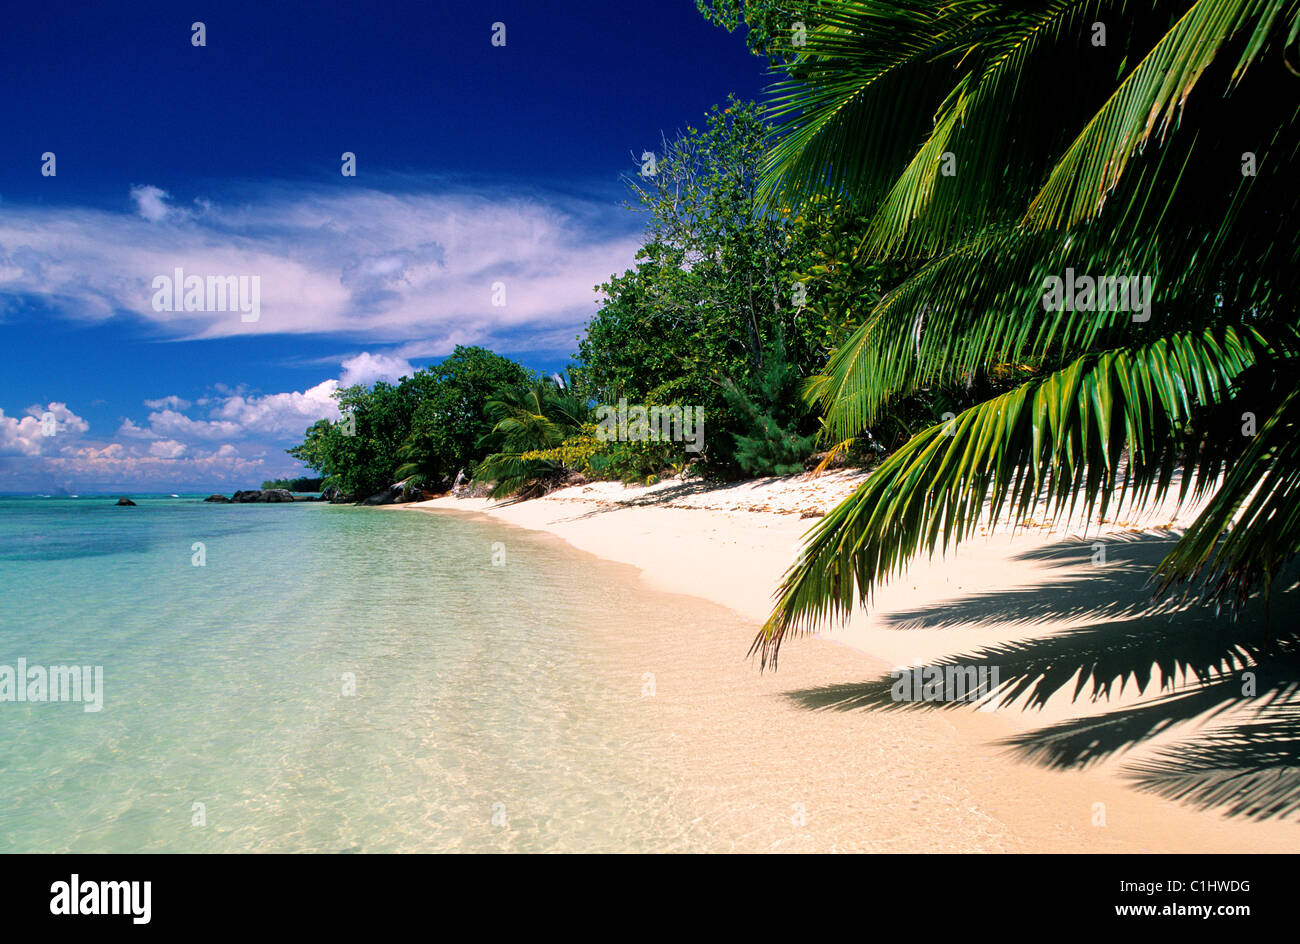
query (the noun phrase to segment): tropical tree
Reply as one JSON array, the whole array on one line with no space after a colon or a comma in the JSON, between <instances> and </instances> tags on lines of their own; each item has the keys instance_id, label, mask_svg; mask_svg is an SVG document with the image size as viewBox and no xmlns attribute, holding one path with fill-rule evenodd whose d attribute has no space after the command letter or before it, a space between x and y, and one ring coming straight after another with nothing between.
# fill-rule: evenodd
<instances>
[{"instance_id":1,"label":"tropical tree","mask_svg":"<svg viewBox=\"0 0 1300 944\"><path fill-rule=\"evenodd\" d=\"M493 422L485 416L485 404L502 388L526 383L533 379L533 373L514 361L481 347L457 345L453 352L439 363L419 371L416 376L425 391L424 398L415 410L405 437L397 453L401 463L393 474L417 486L434 487L452 483L460 470L469 471L482 456L478 443L491 431Z\"/></svg>"},{"instance_id":2,"label":"tropical tree","mask_svg":"<svg viewBox=\"0 0 1300 944\"><path fill-rule=\"evenodd\" d=\"M343 417L338 421L319 420L306 430L303 442L285 451L308 467L324 474L323 486L353 500L363 499L385 488L394 481L394 471L401 461L399 450L409 431L411 420L424 394L423 384L418 376L414 378L402 377L396 385L379 380L371 387L354 385L334 391Z\"/></svg>"},{"instance_id":3,"label":"tropical tree","mask_svg":"<svg viewBox=\"0 0 1300 944\"><path fill-rule=\"evenodd\" d=\"M952 0L945 2L844 0L801 6L804 45L768 49L786 34L770 26L780 3L754 3L769 27L763 50L784 70L771 111L778 122L763 189L774 204L832 197L870 215L861 255L912 263L910 274L882 296L807 388L834 440L852 437L908 396L940 384L983 388L987 394L952 419L916 433L814 530L782 583L776 608L754 643L765 664L774 663L784 637L847 613L915 554L949 547L972 533L981 517L1023 519L1044 502L1058 515L1077 508L1094 515L1172 495L1205 501L1195 521L1157 568L1157 585L1235 604L1264 589L1300 548L1300 350L1296 338L1300 244L1294 234L1300 184L1291 162L1300 143L1299 3L1294 0L1155 0L1146 6L1091 0Z\"/></svg>"},{"instance_id":4,"label":"tropical tree","mask_svg":"<svg viewBox=\"0 0 1300 944\"><path fill-rule=\"evenodd\" d=\"M503 388L487 401L484 412L493 425L479 445L492 451L479 465L473 477L477 480L494 482L491 497L533 497L551 490L570 470L558 459L540 456L535 454L558 449L567 440L583 432L583 427L591 422L592 410L587 401L571 392L562 380L542 379L527 385Z\"/></svg>"},{"instance_id":5,"label":"tropical tree","mask_svg":"<svg viewBox=\"0 0 1300 944\"><path fill-rule=\"evenodd\" d=\"M658 147L652 167L646 161L629 181L635 207L647 213L645 238L635 267L599 286L604 301L580 342L574 378L579 389L598 402L612 405L622 397L644 404L685 404L703 408L710 431L698 464L711 473L730 477L744 472L737 458L735 434L747 434L752 424L727 393L732 386L748 391L766 371L766 356L778 336L801 379L824 364L829 334L812 307L817 297L802 298L802 283L830 245L829 227L780 207L765 213L759 194L768 131L761 106L732 99L710 111L702 128L691 127ZM808 433L817 425L798 411Z\"/></svg>"}]
</instances>

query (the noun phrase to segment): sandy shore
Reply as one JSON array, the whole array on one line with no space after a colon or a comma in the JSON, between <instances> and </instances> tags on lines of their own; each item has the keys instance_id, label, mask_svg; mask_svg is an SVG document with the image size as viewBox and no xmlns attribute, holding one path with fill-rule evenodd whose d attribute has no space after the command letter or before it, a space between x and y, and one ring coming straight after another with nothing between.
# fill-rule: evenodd
<instances>
[{"instance_id":1,"label":"sandy shore","mask_svg":"<svg viewBox=\"0 0 1300 944\"><path fill-rule=\"evenodd\" d=\"M711 619L662 637L620 641L630 671L651 665L658 693L634 706L679 745L685 785L699 794L709 823L742 851L1292 852L1300 850L1300 823L1291 818L1249 816L1221 801L1203 810L1166 792L1135 789L1131 770L1232 716L1163 707L1159 673L1140 695L1133 683L1172 617L1149 613L1143 581L1182 521L1167 507L1138 520L1110 520L1101 531L1040 527L973 540L945 558L915 561L904 576L882 587L869 614L858 613L847 626L787 642L778 672L761 673L745 653L803 533L861 481L861 474L840 472L811 480L790 478L717 488L668 481L647 489L593 482L518 505L446 497L404 508L485 515L503 523L552 535L585 552L639 569L639 577L657 591L699 597L732 610L737 619ZM1136 654L1108 699L1091 701L1089 687L1075 700L1073 683L1041 705L1026 707L1027 697L988 712L973 708L901 710L880 700L892 669L959 655L966 664L1002 665L1003 679L1021 674L1071 677L1095 660L1079 653L1125 639ZM1166 695L1180 692L1181 676L1167 679ZM1265 788L1259 802L1276 801L1277 788ZM1128 737L1137 726L1156 736Z\"/></svg>"}]
</instances>

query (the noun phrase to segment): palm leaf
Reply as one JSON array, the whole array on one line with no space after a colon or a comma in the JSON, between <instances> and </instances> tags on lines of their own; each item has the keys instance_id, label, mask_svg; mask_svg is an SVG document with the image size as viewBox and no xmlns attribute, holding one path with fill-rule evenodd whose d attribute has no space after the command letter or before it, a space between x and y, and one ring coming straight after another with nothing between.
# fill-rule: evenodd
<instances>
[{"instance_id":1,"label":"palm leaf","mask_svg":"<svg viewBox=\"0 0 1300 944\"><path fill-rule=\"evenodd\" d=\"M1268 351L1266 341L1253 330L1228 328L1196 334L1180 334L1139 348L1086 355L1066 368L1038 378L963 412L952 421L923 431L885 461L862 486L815 527L779 589L777 605L753 644L764 665L775 662L785 634L809 629L829 616L845 618L857 603L868 603L874 585L896 572L919 551L946 550L971 534L983 516L996 522L1005 510L1019 523L1042 501L1057 515L1073 513L1077 501L1102 518L1113 501L1140 503L1166 493L1172 484L1187 425L1197 407L1226 400L1234 378ZM1182 481L1184 494L1196 476L1212 478L1222 470L1225 454L1203 453L1204 462Z\"/></svg>"}]
</instances>

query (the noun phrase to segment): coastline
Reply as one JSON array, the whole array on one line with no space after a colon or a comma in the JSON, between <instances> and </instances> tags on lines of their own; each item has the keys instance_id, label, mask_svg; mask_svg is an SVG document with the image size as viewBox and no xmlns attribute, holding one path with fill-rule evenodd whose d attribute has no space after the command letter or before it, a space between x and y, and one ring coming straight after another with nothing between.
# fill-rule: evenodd
<instances>
[{"instance_id":1,"label":"coastline","mask_svg":"<svg viewBox=\"0 0 1300 944\"><path fill-rule=\"evenodd\" d=\"M913 562L902 577L881 588L870 616L859 613L845 627L786 642L779 671L763 673L745 653L804 532L863 479L862 472L838 472L815 479L768 480L714 488L670 482L644 488L597 481L518 504L446 497L389 508L474 515L553 536L596 558L633 567L649 589L708 600L735 612L739 620L665 638L631 640L620 644L641 663L667 666L677 695L644 700L635 710L650 712L685 749L683 780L716 801L716 815L747 851L1295 852L1300 846L1294 819L1230 816L1137 790L1127 782L1123 764L1147 758L1205 720L1197 717L1097 762L1053 770L1014 753L1004 741L1073 718L1082 718L1159 697L1159 684L1139 695L1130 688L1102 703L1059 696L1030 711L1019 703L996 710L865 710L853 703L864 685L888 676L893 665L912 665L990 645L1051 638L1097 622L1080 598L1113 595L1117 588L1086 569L1099 535L1119 563L1168 539L1168 533L1123 520L1081 539L1075 530L1038 528L969 542L956 554ZM945 620L935 614L960 613L1005 597L1020 601L997 619ZM1176 525L1177 516L1157 508L1153 520ZM1041 612L1043 599L1059 603L1060 613ZM1089 603L1109 618L1107 599Z\"/></svg>"}]
</instances>

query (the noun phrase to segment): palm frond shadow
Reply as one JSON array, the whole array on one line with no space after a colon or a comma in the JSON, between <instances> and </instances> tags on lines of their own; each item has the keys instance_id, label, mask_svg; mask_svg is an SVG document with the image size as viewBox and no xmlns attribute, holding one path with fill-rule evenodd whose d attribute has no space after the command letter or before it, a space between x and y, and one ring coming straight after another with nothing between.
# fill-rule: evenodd
<instances>
[{"instance_id":1,"label":"palm frond shadow","mask_svg":"<svg viewBox=\"0 0 1300 944\"><path fill-rule=\"evenodd\" d=\"M1262 719L1212 733L1177 750L1160 751L1152 760L1130 765L1124 774L1140 789L1203 809L1221 809L1228 814L1260 819L1287 816L1300 810L1300 715L1293 704L1268 711Z\"/></svg>"},{"instance_id":2,"label":"palm frond shadow","mask_svg":"<svg viewBox=\"0 0 1300 944\"><path fill-rule=\"evenodd\" d=\"M1014 560L1043 562L1058 569L1081 568L1074 573L1044 585L971 596L952 602L892 613L887 618L892 628L951 628L985 622L1028 624L1071 618L1089 619L1131 617L1179 609L1172 600L1153 601L1149 578L1156 566L1176 544L1179 534L1163 531L1132 535L1106 535L1104 539L1106 559L1104 564L1092 565L1095 542L1087 538L1069 539L1016 554Z\"/></svg>"},{"instance_id":3,"label":"palm frond shadow","mask_svg":"<svg viewBox=\"0 0 1300 944\"><path fill-rule=\"evenodd\" d=\"M1173 745L1123 768L1122 774L1137 788L1206 809L1215 808L1231 815L1265 818L1300 812L1300 638L1290 614L1300 612L1300 593L1294 583L1271 600L1272 626L1266 626L1262 601L1256 600L1235 618L1206 606L1185 607L1152 601L1147 581L1152 564L1172 541L1166 536L1147 534L1127 542L1120 560L1085 579L1053 582L1034 588L990 593L892 616L891 623L916 629L988 623L1033 623L1066 617L1096 620L1092 625L1039 637L1012 641L935 661L927 668L959 667L988 678L996 668L998 685L990 700L1001 710L1038 710L1055 694L1066 691L1072 701L1104 702L1122 693L1157 691L1159 698L1046 726L1007 739L1001 744L1025 760L1054 769L1082 769L1129 750L1185 722L1197 722ZM926 699L899 700L896 674L864 682L786 692L788 698L809 710L952 710L973 707L954 671L927 677ZM1090 543L1040 548L1028 555L1073 566ZM1276 625L1281 614L1289 615L1286 627Z\"/></svg>"}]
</instances>

